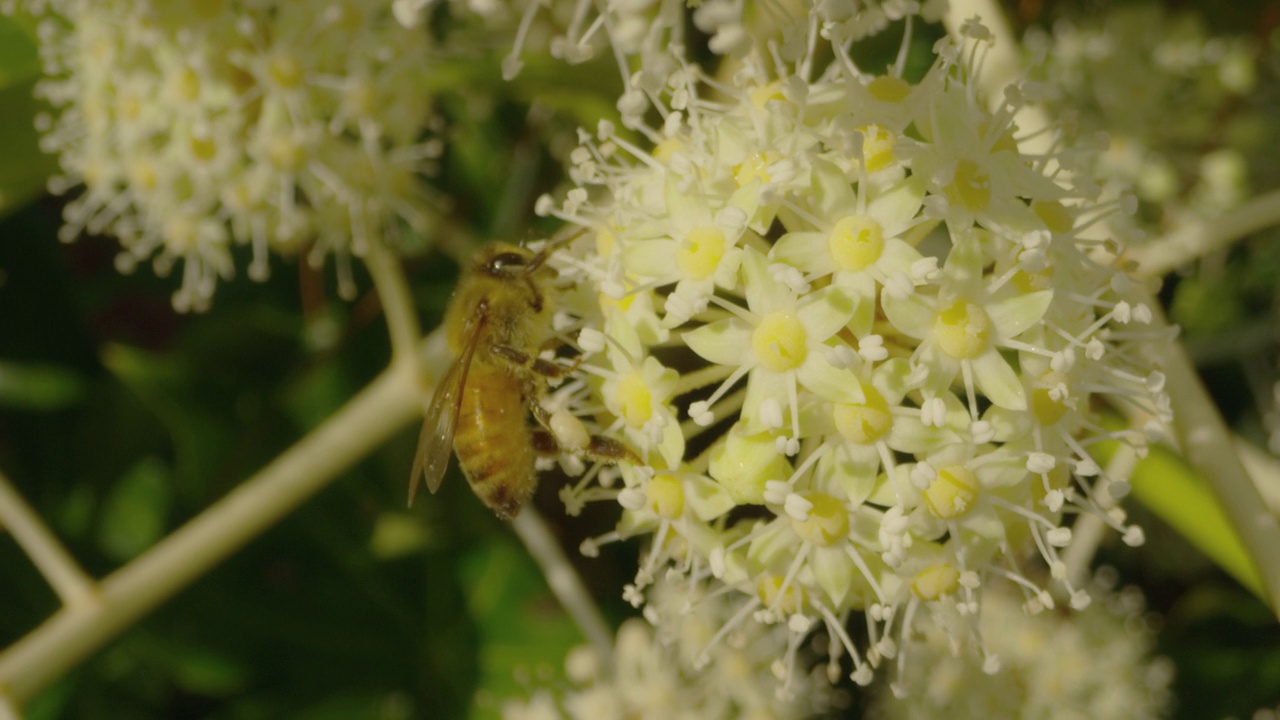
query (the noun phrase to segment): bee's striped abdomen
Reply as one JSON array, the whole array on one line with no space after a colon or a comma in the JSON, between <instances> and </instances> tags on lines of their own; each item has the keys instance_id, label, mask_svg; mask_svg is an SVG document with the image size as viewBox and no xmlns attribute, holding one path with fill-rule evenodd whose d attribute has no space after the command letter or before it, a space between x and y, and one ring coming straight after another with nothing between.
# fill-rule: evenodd
<instances>
[{"instance_id":1,"label":"bee's striped abdomen","mask_svg":"<svg viewBox=\"0 0 1280 720\"><path fill-rule=\"evenodd\" d=\"M460 400L458 423L454 438L454 448L459 464L477 496L503 519L511 519L530 498L536 485L531 433L527 423L521 383L513 374L487 364L475 363L470 370Z\"/></svg>"}]
</instances>

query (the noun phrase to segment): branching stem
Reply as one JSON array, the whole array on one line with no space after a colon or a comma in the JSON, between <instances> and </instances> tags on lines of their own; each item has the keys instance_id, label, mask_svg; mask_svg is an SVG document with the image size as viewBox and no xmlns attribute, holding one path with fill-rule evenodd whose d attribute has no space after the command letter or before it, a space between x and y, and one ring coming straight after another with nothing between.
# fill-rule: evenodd
<instances>
[{"instance_id":1,"label":"branching stem","mask_svg":"<svg viewBox=\"0 0 1280 720\"><path fill-rule=\"evenodd\" d=\"M1132 249L1127 255L1138 262L1141 274L1157 277L1191 261L1227 247L1232 243L1260 230L1280 225L1280 188L1260 195L1213 218L1188 220L1178 229L1164 237Z\"/></svg>"},{"instance_id":2,"label":"branching stem","mask_svg":"<svg viewBox=\"0 0 1280 720\"><path fill-rule=\"evenodd\" d=\"M613 657L612 644L612 634L599 609L559 544L535 509L527 506L512 522L513 528L542 570L548 584L560 603L582 632L601 661L611 666Z\"/></svg>"},{"instance_id":3,"label":"branching stem","mask_svg":"<svg viewBox=\"0 0 1280 720\"><path fill-rule=\"evenodd\" d=\"M0 655L0 689L11 703L21 704L157 607L310 498L420 413L418 382L412 367L407 364L393 364L332 417L236 489L136 559L103 580L96 595L87 601L64 607Z\"/></svg>"},{"instance_id":4,"label":"branching stem","mask_svg":"<svg viewBox=\"0 0 1280 720\"><path fill-rule=\"evenodd\" d=\"M421 333L419 321L399 259L380 242L371 242L363 259L374 281L388 326L394 362L417 365L415 354Z\"/></svg>"},{"instance_id":5,"label":"branching stem","mask_svg":"<svg viewBox=\"0 0 1280 720\"><path fill-rule=\"evenodd\" d=\"M11 484L4 474L0 472L0 525L7 528L37 568L54 589L64 605L77 606L91 599L94 592L94 581L79 565L31 507Z\"/></svg>"}]
</instances>

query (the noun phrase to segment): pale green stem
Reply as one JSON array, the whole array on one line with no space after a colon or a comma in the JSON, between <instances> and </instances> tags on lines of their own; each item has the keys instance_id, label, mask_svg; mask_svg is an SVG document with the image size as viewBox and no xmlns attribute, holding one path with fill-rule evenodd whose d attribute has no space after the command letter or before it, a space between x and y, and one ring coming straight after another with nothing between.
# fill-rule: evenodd
<instances>
[{"instance_id":1,"label":"pale green stem","mask_svg":"<svg viewBox=\"0 0 1280 720\"><path fill-rule=\"evenodd\" d=\"M1178 428L1183 441L1183 455L1209 482L1254 562L1272 610L1280 616L1280 523L1267 509L1234 450L1228 431L1179 342L1160 352ZM1016 52L1018 44L999 6L992 0L951 0L946 21L949 32L959 40L958 30L963 20L976 15L992 33L994 42L978 81L989 98L1000 98L1007 80L1021 75L1021 62ZM1149 293L1136 291L1130 302L1147 304L1158 316L1151 331L1158 332L1168 327L1158 303ZM1268 208L1278 202L1263 195L1257 208ZM1262 216L1262 210L1255 209L1256 216ZM1010 52L996 52L1003 48Z\"/></svg>"},{"instance_id":2,"label":"pale green stem","mask_svg":"<svg viewBox=\"0 0 1280 720\"><path fill-rule=\"evenodd\" d=\"M393 365L322 425L236 489L142 555L100 582L98 593L77 605L64 607L0 655L0 693L20 705L151 611L299 506L391 436L420 412L419 384L408 363Z\"/></svg>"},{"instance_id":3,"label":"pale green stem","mask_svg":"<svg viewBox=\"0 0 1280 720\"><path fill-rule=\"evenodd\" d=\"M1275 515L1280 516L1280 460L1273 455L1257 448L1247 441L1237 436L1235 440L1235 446L1242 462L1270 511Z\"/></svg>"},{"instance_id":4,"label":"pale green stem","mask_svg":"<svg viewBox=\"0 0 1280 720\"><path fill-rule=\"evenodd\" d=\"M1215 218L1188 220L1178 229L1163 237L1131 249L1126 256L1138 262L1140 274L1158 277L1186 263L1213 252L1226 248L1232 243L1260 230L1280 224L1280 190L1273 190L1257 196L1239 206L1230 209Z\"/></svg>"},{"instance_id":5,"label":"pale green stem","mask_svg":"<svg viewBox=\"0 0 1280 720\"><path fill-rule=\"evenodd\" d=\"M411 295L398 257L380 242L371 242L363 259L374 281L387 323L392 346L393 362L417 365L416 353L421 332L420 325Z\"/></svg>"},{"instance_id":6,"label":"pale green stem","mask_svg":"<svg viewBox=\"0 0 1280 720\"><path fill-rule=\"evenodd\" d=\"M1090 513L1081 513L1072 527L1072 535L1071 544L1065 549L1062 559L1067 568L1067 577L1074 588L1084 587L1089 579L1094 557L1109 529L1105 522L1100 516Z\"/></svg>"},{"instance_id":7,"label":"pale green stem","mask_svg":"<svg viewBox=\"0 0 1280 720\"><path fill-rule=\"evenodd\" d=\"M1175 342L1159 349L1184 458L1207 480L1249 554L1258 573L1266 599L1275 613L1280 617L1280 519L1270 512L1235 451L1231 435L1211 398L1203 386L1184 348ZM1148 296L1140 300L1156 311L1157 320L1153 329L1157 331L1166 323L1155 299Z\"/></svg>"},{"instance_id":8,"label":"pale green stem","mask_svg":"<svg viewBox=\"0 0 1280 720\"><path fill-rule=\"evenodd\" d=\"M80 566L43 522L37 512L30 507L4 474L0 472L0 525L8 529L14 538L55 591L65 606L79 605L91 597L94 591L94 581Z\"/></svg>"},{"instance_id":9,"label":"pale green stem","mask_svg":"<svg viewBox=\"0 0 1280 720\"><path fill-rule=\"evenodd\" d=\"M526 507L512 522L513 528L542 570L548 585L568 614L578 626L603 663L611 668L613 655L612 644L612 634L597 605L586 588L556 539L533 507Z\"/></svg>"}]
</instances>

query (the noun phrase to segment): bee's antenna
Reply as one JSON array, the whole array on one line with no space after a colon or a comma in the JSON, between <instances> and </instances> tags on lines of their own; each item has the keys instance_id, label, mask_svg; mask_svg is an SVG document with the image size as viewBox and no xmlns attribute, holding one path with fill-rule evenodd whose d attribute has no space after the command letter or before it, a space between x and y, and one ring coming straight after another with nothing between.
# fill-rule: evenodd
<instances>
[{"instance_id":1,"label":"bee's antenna","mask_svg":"<svg viewBox=\"0 0 1280 720\"><path fill-rule=\"evenodd\" d=\"M525 274L532 274L542 266L554 251L560 246L567 244L584 235L588 232L588 228L584 227L566 236L558 238L549 239L546 245L531 260L526 266Z\"/></svg>"}]
</instances>

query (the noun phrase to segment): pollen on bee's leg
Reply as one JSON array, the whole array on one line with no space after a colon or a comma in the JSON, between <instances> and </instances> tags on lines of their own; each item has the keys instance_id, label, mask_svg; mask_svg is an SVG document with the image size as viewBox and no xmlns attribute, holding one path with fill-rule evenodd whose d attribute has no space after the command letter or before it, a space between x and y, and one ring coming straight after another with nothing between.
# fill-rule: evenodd
<instances>
[{"instance_id":1,"label":"pollen on bee's leg","mask_svg":"<svg viewBox=\"0 0 1280 720\"><path fill-rule=\"evenodd\" d=\"M576 452L587 449L593 438L587 430L581 420L563 408L552 413L549 420L549 429L554 436L554 441L558 443L560 447L567 451Z\"/></svg>"}]
</instances>

